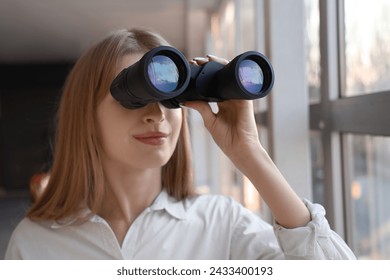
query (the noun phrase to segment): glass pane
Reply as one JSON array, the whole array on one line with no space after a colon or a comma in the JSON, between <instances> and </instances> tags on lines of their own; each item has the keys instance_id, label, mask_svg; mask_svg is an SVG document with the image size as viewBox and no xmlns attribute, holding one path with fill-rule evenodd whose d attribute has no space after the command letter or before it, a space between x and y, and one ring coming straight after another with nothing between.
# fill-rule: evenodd
<instances>
[{"instance_id":1,"label":"glass pane","mask_svg":"<svg viewBox=\"0 0 390 280\"><path fill-rule=\"evenodd\" d=\"M211 15L210 28L210 32L211 30L209 41L207 45L207 51L221 57L230 58L234 58L236 54L235 51L235 21L236 17L235 12L235 3L231 0L225 2L226 3L219 11Z\"/></svg>"},{"instance_id":2,"label":"glass pane","mask_svg":"<svg viewBox=\"0 0 390 280\"><path fill-rule=\"evenodd\" d=\"M240 37L237 41L239 52L242 52L250 50L256 50L256 27L255 10L256 12L255 5L255 0L239 0L240 7L239 8L240 15L239 20L240 18L239 29L240 27L239 33Z\"/></svg>"},{"instance_id":3,"label":"glass pane","mask_svg":"<svg viewBox=\"0 0 390 280\"><path fill-rule=\"evenodd\" d=\"M321 136L321 131L311 131L310 134L311 159L312 176L313 196L313 201L320 204L325 205L325 197L324 174L324 165L323 148Z\"/></svg>"},{"instance_id":4,"label":"glass pane","mask_svg":"<svg viewBox=\"0 0 390 280\"><path fill-rule=\"evenodd\" d=\"M365 259L390 259L390 174L389 170L390 166L390 137L378 137L359 135L348 135L345 137L347 148L346 161L349 172L349 177L348 181L349 189L350 210L351 216L349 222L352 240L352 247L358 258Z\"/></svg>"},{"instance_id":5,"label":"glass pane","mask_svg":"<svg viewBox=\"0 0 390 280\"><path fill-rule=\"evenodd\" d=\"M345 78L345 96L349 96L369 93L386 90L390 90L390 14L390 1L386 0L345 0L345 69L346 73Z\"/></svg>"},{"instance_id":6,"label":"glass pane","mask_svg":"<svg viewBox=\"0 0 390 280\"><path fill-rule=\"evenodd\" d=\"M306 41L307 57L306 61L307 73L309 97L310 103L319 103L321 98L320 94L321 80L320 54L319 33L320 24L319 17L319 1L305 0L306 16Z\"/></svg>"}]
</instances>

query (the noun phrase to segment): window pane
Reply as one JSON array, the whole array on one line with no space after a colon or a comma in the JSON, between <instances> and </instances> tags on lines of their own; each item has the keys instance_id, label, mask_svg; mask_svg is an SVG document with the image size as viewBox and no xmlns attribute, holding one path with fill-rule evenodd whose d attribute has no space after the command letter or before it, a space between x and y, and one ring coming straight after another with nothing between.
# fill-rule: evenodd
<instances>
[{"instance_id":1,"label":"window pane","mask_svg":"<svg viewBox=\"0 0 390 280\"><path fill-rule=\"evenodd\" d=\"M311 131L310 134L311 158L312 175L313 197L313 201L320 204L325 205L325 197L324 174L324 165L323 148L321 136L321 131Z\"/></svg>"},{"instance_id":2,"label":"window pane","mask_svg":"<svg viewBox=\"0 0 390 280\"><path fill-rule=\"evenodd\" d=\"M390 11L390 1L386 0L345 0L345 69L346 73L345 78L345 96L349 96L387 90L390 89Z\"/></svg>"},{"instance_id":3,"label":"window pane","mask_svg":"<svg viewBox=\"0 0 390 280\"><path fill-rule=\"evenodd\" d=\"M319 15L319 1L305 0L306 16L306 41L307 57L306 61L307 71L307 75L309 90L309 97L310 103L320 103L320 94L321 78L320 74L321 70L320 63L320 53L319 30L320 26Z\"/></svg>"},{"instance_id":4,"label":"window pane","mask_svg":"<svg viewBox=\"0 0 390 280\"><path fill-rule=\"evenodd\" d=\"M240 19L239 28L240 28L239 33L240 37L237 41L239 52L242 52L250 50L256 50L256 27L255 10L256 12L255 4L255 0L240 0L239 4L240 4L239 10L240 14L239 19Z\"/></svg>"},{"instance_id":5,"label":"window pane","mask_svg":"<svg viewBox=\"0 0 390 280\"><path fill-rule=\"evenodd\" d=\"M389 171L390 163L390 138L358 135L348 135L345 137L347 150L346 159L349 176L348 181L349 189L350 210L351 216L349 219L353 250L359 258L378 259L390 259L390 175Z\"/></svg>"},{"instance_id":6,"label":"window pane","mask_svg":"<svg viewBox=\"0 0 390 280\"><path fill-rule=\"evenodd\" d=\"M222 4L222 9L215 13L211 15L210 28L211 33L207 47L207 51L212 53L218 56L228 58L232 58L236 55L235 52L235 20L236 19L235 12L235 4L232 0L228 0L223 6Z\"/></svg>"}]
</instances>

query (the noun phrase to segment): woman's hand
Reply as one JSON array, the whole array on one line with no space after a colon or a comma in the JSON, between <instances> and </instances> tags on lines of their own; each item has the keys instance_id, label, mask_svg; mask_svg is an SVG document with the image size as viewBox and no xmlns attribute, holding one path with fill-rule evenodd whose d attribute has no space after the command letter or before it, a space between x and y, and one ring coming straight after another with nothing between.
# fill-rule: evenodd
<instances>
[{"instance_id":1,"label":"woman's hand","mask_svg":"<svg viewBox=\"0 0 390 280\"><path fill-rule=\"evenodd\" d=\"M217 144L226 155L235 163L261 148L258 136L258 133L254 116L253 105L252 101L246 100L229 100L218 103L218 112L214 113L208 102L198 101L191 101L184 104L187 107L197 110L201 115L204 121L205 126L208 130ZM219 58L213 56L209 56L208 59L204 58L196 58L194 63L201 65L210 61L214 61L223 64L228 64L227 60Z\"/></svg>"}]
</instances>

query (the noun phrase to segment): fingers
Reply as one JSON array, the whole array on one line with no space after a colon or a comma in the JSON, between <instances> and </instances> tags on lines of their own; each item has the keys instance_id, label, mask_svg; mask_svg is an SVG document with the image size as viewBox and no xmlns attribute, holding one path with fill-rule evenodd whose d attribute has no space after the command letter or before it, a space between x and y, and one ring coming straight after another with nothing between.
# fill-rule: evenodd
<instances>
[{"instance_id":1,"label":"fingers","mask_svg":"<svg viewBox=\"0 0 390 280\"><path fill-rule=\"evenodd\" d=\"M193 63L195 63L197 65L203 65L207 63L208 62L209 62L208 58L201 57L197 57L193 59L192 62Z\"/></svg>"},{"instance_id":2,"label":"fingers","mask_svg":"<svg viewBox=\"0 0 390 280\"><path fill-rule=\"evenodd\" d=\"M229 63L230 62L226 59L222 58L212 55L207 55L207 56L209 59L209 61L214 61L221 64L225 65Z\"/></svg>"},{"instance_id":3,"label":"fingers","mask_svg":"<svg viewBox=\"0 0 390 280\"><path fill-rule=\"evenodd\" d=\"M190 61L191 64L199 65L203 65L208 62L212 61L225 65L229 63L230 62L226 59L222 58L212 55L207 55L207 57L197 57Z\"/></svg>"},{"instance_id":4,"label":"fingers","mask_svg":"<svg viewBox=\"0 0 390 280\"><path fill-rule=\"evenodd\" d=\"M195 110L199 112L203 119L204 123L206 127L213 123L216 117L210 106L207 102L197 101L189 101L184 103L184 106Z\"/></svg>"}]
</instances>

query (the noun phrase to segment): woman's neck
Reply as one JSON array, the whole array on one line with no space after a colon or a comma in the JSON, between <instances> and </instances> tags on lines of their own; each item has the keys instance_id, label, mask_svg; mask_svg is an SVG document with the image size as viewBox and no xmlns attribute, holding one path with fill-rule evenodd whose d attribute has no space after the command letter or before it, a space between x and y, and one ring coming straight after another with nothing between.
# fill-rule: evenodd
<instances>
[{"instance_id":1,"label":"woman's neck","mask_svg":"<svg viewBox=\"0 0 390 280\"><path fill-rule=\"evenodd\" d=\"M105 168L106 186L106 193L102 208L98 214L108 222L115 233L120 244L121 244L126 233L133 222L155 199L161 191L161 168L139 169L128 169L124 170L119 168Z\"/></svg>"}]
</instances>

